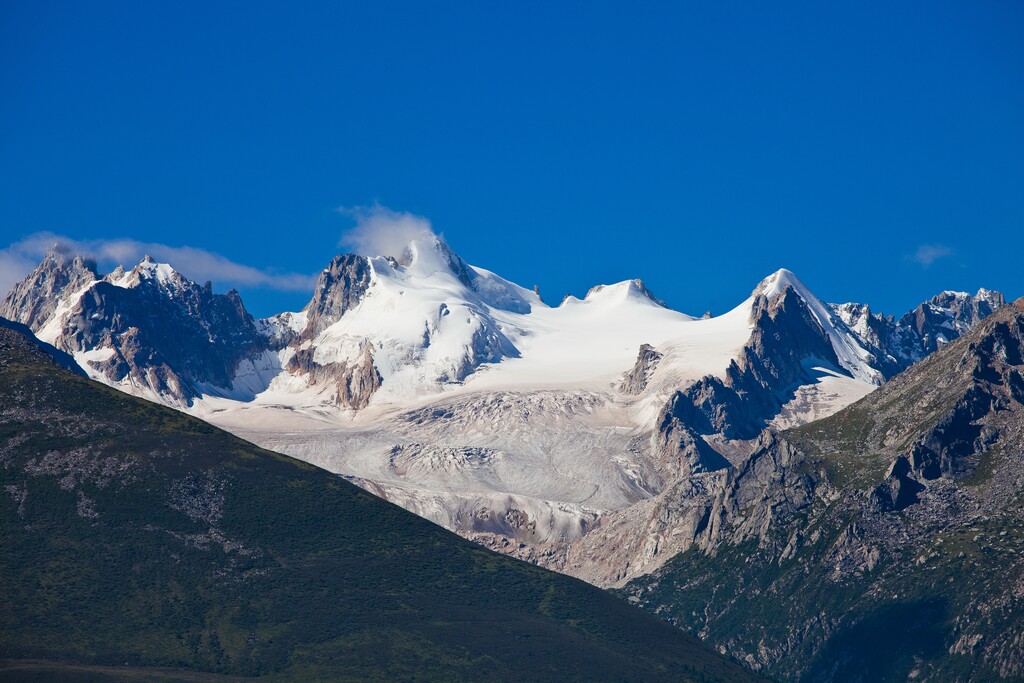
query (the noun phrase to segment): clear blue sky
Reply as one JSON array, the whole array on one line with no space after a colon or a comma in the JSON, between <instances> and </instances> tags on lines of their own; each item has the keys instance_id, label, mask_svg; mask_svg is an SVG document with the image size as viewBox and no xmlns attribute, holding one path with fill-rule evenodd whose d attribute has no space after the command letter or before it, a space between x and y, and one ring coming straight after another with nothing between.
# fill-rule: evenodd
<instances>
[{"instance_id":1,"label":"clear blue sky","mask_svg":"<svg viewBox=\"0 0 1024 683\"><path fill-rule=\"evenodd\" d=\"M1020 1L735 3L318 3L44 2L0 0L0 248L45 230L84 241L122 238L209 250L239 263L283 273L315 273L331 258L351 221L334 209L376 203L427 217L465 259L527 286L539 284L548 301L602 283L640 276L676 309L722 311L746 296L759 278L782 266L793 270L824 299L866 301L878 310L899 313L941 289L999 288L1014 297L1024 294L1024 8ZM254 285L238 287L256 314L302 307L309 295Z\"/></svg>"}]
</instances>

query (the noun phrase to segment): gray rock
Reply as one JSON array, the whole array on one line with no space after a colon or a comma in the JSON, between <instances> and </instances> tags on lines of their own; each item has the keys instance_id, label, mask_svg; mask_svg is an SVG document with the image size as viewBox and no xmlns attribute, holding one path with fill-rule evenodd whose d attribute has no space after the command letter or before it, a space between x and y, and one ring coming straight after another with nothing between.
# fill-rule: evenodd
<instances>
[{"instance_id":1,"label":"gray rock","mask_svg":"<svg viewBox=\"0 0 1024 683\"><path fill-rule=\"evenodd\" d=\"M289 372L306 376L310 385L326 384L334 386L333 397L335 404L344 409L358 410L366 407L373 394L381 387L382 381L381 375L373 363L372 349L369 344L364 344L358 358L353 361L346 361L324 364L314 361L314 349L308 347L298 349L285 366Z\"/></svg>"},{"instance_id":2,"label":"gray rock","mask_svg":"<svg viewBox=\"0 0 1024 683\"><path fill-rule=\"evenodd\" d=\"M643 392L662 357L663 356L648 344L643 344L640 348L635 366L625 377L618 388L623 394L636 395Z\"/></svg>"},{"instance_id":3,"label":"gray rock","mask_svg":"<svg viewBox=\"0 0 1024 683\"><path fill-rule=\"evenodd\" d=\"M39 265L23 280L16 285L0 305L0 317L26 325L34 331L41 329L52 317L58 305L69 296L99 278L95 262L79 256L71 256L52 248Z\"/></svg>"},{"instance_id":4,"label":"gray rock","mask_svg":"<svg viewBox=\"0 0 1024 683\"><path fill-rule=\"evenodd\" d=\"M166 276L157 272L157 266L148 256L127 274L121 270L99 280L93 266L81 258L67 259L51 253L7 298L1 307L24 321L36 334L50 322L59 304L68 308L53 346L71 353L109 348L109 358L89 364L113 383L129 381L164 396L173 402L188 405L199 395L198 385L229 388L239 362L263 351L267 347L236 291L214 295L210 283L201 286L172 271ZM113 285L124 276L127 286Z\"/></svg>"},{"instance_id":5,"label":"gray rock","mask_svg":"<svg viewBox=\"0 0 1024 683\"><path fill-rule=\"evenodd\" d=\"M314 338L330 325L340 320L343 315L361 302L369 287L371 270L367 257L351 254L338 254L320 274L312 299L304 309L307 313L307 323L299 339L306 340Z\"/></svg>"},{"instance_id":6,"label":"gray rock","mask_svg":"<svg viewBox=\"0 0 1024 683\"><path fill-rule=\"evenodd\" d=\"M933 297L895 321L892 317L873 313L866 305L854 303L832 305L832 309L857 337L874 358L872 365L887 379L896 375L940 348L963 335L1005 303L1003 295L998 292L982 289L975 295L947 291Z\"/></svg>"}]
</instances>

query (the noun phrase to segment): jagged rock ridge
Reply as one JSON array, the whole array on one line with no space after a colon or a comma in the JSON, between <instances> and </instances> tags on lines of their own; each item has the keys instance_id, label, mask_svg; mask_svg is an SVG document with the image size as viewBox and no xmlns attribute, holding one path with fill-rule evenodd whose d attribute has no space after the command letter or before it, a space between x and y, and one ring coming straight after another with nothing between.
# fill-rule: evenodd
<instances>
[{"instance_id":1,"label":"jagged rock ridge","mask_svg":"<svg viewBox=\"0 0 1024 683\"><path fill-rule=\"evenodd\" d=\"M186 406L203 393L200 386L229 387L239 363L265 351L265 343L236 291L214 295L210 283L200 286L147 256L129 272L118 270L100 279L94 265L80 258L67 260L52 252L0 305L0 314L24 323L45 341L82 359L82 364L111 384L139 386L152 398Z\"/></svg>"},{"instance_id":2,"label":"jagged rock ridge","mask_svg":"<svg viewBox=\"0 0 1024 683\"><path fill-rule=\"evenodd\" d=\"M1003 294L981 288L976 294L946 291L923 303L897 320L885 315L872 313L869 307L863 304L850 303L832 306L834 311L872 353L878 367L886 378L890 378L968 331L980 321L1005 304Z\"/></svg>"},{"instance_id":3,"label":"jagged rock ridge","mask_svg":"<svg viewBox=\"0 0 1024 683\"><path fill-rule=\"evenodd\" d=\"M320 275L311 300L304 309L306 313L306 324L299 338L303 340L313 339L338 320L348 311L360 303L371 283L371 269L369 261L366 257L350 254L340 254L333 259Z\"/></svg>"}]
</instances>

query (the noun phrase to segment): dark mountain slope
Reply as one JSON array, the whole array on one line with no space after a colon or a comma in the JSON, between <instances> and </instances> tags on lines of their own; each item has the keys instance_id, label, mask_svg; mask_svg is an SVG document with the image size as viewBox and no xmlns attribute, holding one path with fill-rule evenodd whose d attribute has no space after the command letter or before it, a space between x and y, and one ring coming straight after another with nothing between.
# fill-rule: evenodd
<instances>
[{"instance_id":1,"label":"dark mountain slope","mask_svg":"<svg viewBox=\"0 0 1024 683\"><path fill-rule=\"evenodd\" d=\"M0 328L6 328L26 337L33 343L54 362L58 365L70 371L83 377L87 376L85 372L77 363L72 356L36 338L29 327L20 323L0 317Z\"/></svg>"},{"instance_id":2,"label":"dark mountain slope","mask_svg":"<svg viewBox=\"0 0 1024 683\"><path fill-rule=\"evenodd\" d=\"M625 595L753 665L789 681L949 681L1024 680L1024 339L1024 300L998 310L966 334L887 383L878 391L829 418L778 435L766 431L705 507L707 518L693 547L657 572L629 583Z\"/></svg>"},{"instance_id":3,"label":"dark mountain slope","mask_svg":"<svg viewBox=\"0 0 1024 683\"><path fill-rule=\"evenodd\" d=\"M488 552L312 466L261 449L178 412L130 397L61 369L29 337L0 328L0 581L0 657L21 662L0 666L0 679L49 678L55 667L26 660L55 660L104 666L68 673L72 678L99 680L153 676L152 666L181 669L180 680L207 680L193 672L300 680L751 680L751 673L707 650L695 639L587 584Z\"/></svg>"}]
</instances>

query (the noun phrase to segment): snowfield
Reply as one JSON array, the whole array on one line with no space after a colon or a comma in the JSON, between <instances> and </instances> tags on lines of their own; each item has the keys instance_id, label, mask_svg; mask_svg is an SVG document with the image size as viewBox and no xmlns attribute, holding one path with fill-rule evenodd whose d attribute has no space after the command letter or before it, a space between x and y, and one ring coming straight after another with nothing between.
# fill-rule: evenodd
<instances>
[{"instance_id":1,"label":"snowfield","mask_svg":"<svg viewBox=\"0 0 1024 683\"><path fill-rule=\"evenodd\" d=\"M723 315L702 320L664 307L636 280L595 287L582 299L569 296L557 307L548 306L534 293L485 270L466 266L436 237L411 244L403 260L371 258L372 282L362 302L305 344L321 364L354 359L364 344L369 343L383 383L362 411L344 411L331 404L324 389L282 370L248 401L210 395L195 404L193 412L252 441L334 471L419 514L454 530L499 532L533 543L573 540L600 521L601 516L654 495L664 486L649 456L654 419L672 393L709 374L721 377L751 336L754 295ZM789 271L780 271L763 281L761 293L769 297L787 285L796 288L830 336L844 367L814 369L815 383L802 388L777 421L783 426L829 415L872 390L876 380L859 347L837 331L827 309ZM645 343L662 355L645 391L628 396L617 388ZM251 392L253 370L246 367L244 393ZM276 367L284 367L293 349L285 348Z\"/></svg>"}]
</instances>

